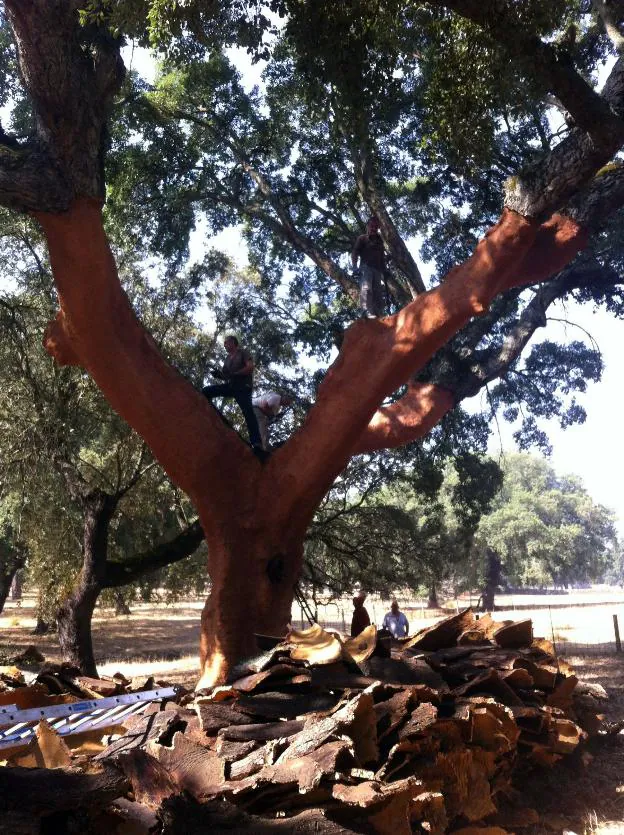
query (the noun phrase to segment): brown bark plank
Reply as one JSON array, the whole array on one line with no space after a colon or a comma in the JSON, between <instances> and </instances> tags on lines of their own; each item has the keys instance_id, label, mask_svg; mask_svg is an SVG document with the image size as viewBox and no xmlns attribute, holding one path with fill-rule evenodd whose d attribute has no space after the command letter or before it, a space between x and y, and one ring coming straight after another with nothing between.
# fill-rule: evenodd
<instances>
[{"instance_id":1,"label":"brown bark plank","mask_svg":"<svg viewBox=\"0 0 624 835\"><path fill-rule=\"evenodd\" d=\"M242 742L257 741L265 741L293 736L295 734L303 730L305 724L304 720L292 720L288 721L260 724L250 724L227 727L220 730L218 736L226 740Z\"/></svg>"},{"instance_id":2,"label":"brown bark plank","mask_svg":"<svg viewBox=\"0 0 624 835\"><path fill-rule=\"evenodd\" d=\"M305 671L302 667L286 664L276 664L266 670L256 673L251 674L235 681L232 685L233 689L239 691L246 693L259 690L265 684L275 685L278 681L286 679L297 679L298 684L308 683L312 680L310 673Z\"/></svg>"},{"instance_id":3,"label":"brown bark plank","mask_svg":"<svg viewBox=\"0 0 624 835\"><path fill-rule=\"evenodd\" d=\"M529 619L511 623L500 627L493 632L493 638L500 647L507 648L513 648L530 647L533 641L532 621Z\"/></svg>"},{"instance_id":4,"label":"brown bark plank","mask_svg":"<svg viewBox=\"0 0 624 835\"><path fill-rule=\"evenodd\" d=\"M539 664L529 658L519 657L514 662L514 668L526 669L533 680L535 687L548 691L554 689L557 676L557 671L556 667L544 664Z\"/></svg>"},{"instance_id":5,"label":"brown bark plank","mask_svg":"<svg viewBox=\"0 0 624 835\"><path fill-rule=\"evenodd\" d=\"M242 759L260 746L255 741L241 742L229 741L218 735L215 747L215 751L224 762L231 763Z\"/></svg>"},{"instance_id":6,"label":"brown bark plank","mask_svg":"<svg viewBox=\"0 0 624 835\"><path fill-rule=\"evenodd\" d=\"M436 650L453 646L460 634L473 627L475 620L473 610L469 608L447 618L430 627L422 630L404 644L404 649Z\"/></svg>"},{"instance_id":7,"label":"brown bark plank","mask_svg":"<svg viewBox=\"0 0 624 835\"><path fill-rule=\"evenodd\" d=\"M162 835L203 835L209 831L212 835L240 835L244 833L251 835L272 835L277 832L286 835L367 835L373 835L373 829L363 822L344 824L335 822L328 816L328 812L317 809L310 809L292 817L273 820L245 813L227 801L213 801L209 803L200 804L190 798L179 796L170 798L163 803L158 813L162 826Z\"/></svg>"},{"instance_id":8,"label":"brown bark plank","mask_svg":"<svg viewBox=\"0 0 624 835\"><path fill-rule=\"evenodd\" d=\"M78 769L47 769L12 767L0 768L0 820L13 811L22 813L26 810L32 817L59 811L104 806L121 796L128 790L129 784L125 777L117 770L103 765L96 773L85 774Z\"/></svg>"},{"instance_id":9,"label":"brown bark plank","mask_svg":"<svg viewBox=\"0 0 624 835\"><path fill-rule=\"evenodd\" d=\"M427 703L422 703L414 710L406 723L399 733L399 739L402 740L417 735L422 735L437 721L438 715L438 710L434 705Z\"/></svg>"},{"instance_id":10,"label":"brown bark plank","mask_svg":"<svg viewBox=\"0 0 624 835\"><path fill-rule=\"evenodd\" d=\"M454 688L453 693L457 696L466 696L475 693L486 693L494 696L506 706L523 706L524 702L515 693L501 678L496 670L490 668L467 683L458 687Z\"/></svg>"},{"instance_id":11,"label":"brown bark plank","mask_svg":"<svg viewBox=\"0 0 624 835\"><path fill-rule=\"evenodd\" d=\"M173 734L175 730L182 730L185 726L184 721L175 712L165 711L142 716L132 724L128 731L121 737L114 741L94 758L97 761L115 761L121 756L133 749L144 747L150 740L159 741Z\"/></svg>"},{"instance_id":12,"label":"brown bark plank","mask_svg":"<svg viewBox=\"0 0 624 835\"><path fill-rule=\"evenodd\" d=\"M224 702L206 701L198 698L195 702L195 708L203 731L208 734L213 734L225 727L249 724L250 720L250 716L241 710L238 701L228 702Z\"/></svg>"},{"instance_id":13,"label":"brown bark plank","mask_svg":"<svg viewBox=\"0 0 624 835\"><path fill-rule=\"evenodd\" d=\"M230 725L250 723L249 717L267 721L283 719L291 720L298 716L314 712L321 712L333 709L340 699L339 693L301 693L293 694L276 691L271 691L249 695L241 695L237 702L238 709L248 715L244 722L229 722L224 724Z\"/></svg>"},{"instance_id":14,"label":"brown bark plank","mask_svg":"<svg viewBox=\"0 0 624 835\"><path fill-rule=\"evenodd\" d=\"M146 752L162 765L179 790L187 791L195 797L199 799L216 795L225 782L225 765L216 752L187 740L182 733L178 732L174 735L170 748L151 741L146 747Z\"/></svg>"},{"instance_id":15,"label":"brown bark plank","mask_svg":"<svg viewBox=\"0 0 624 835\"><path fill-rule=\"evenodd\" d=\"M346 734L353 740L357 757L361 765L376 760L378 753L376 725L372 694L364 691L353 698L343 707L331 715L320 720L312 717L307 718L305 728L293 737L289 746L277 762L282 762L308 754L335 735Z\"/></svg>"}]
</instances>

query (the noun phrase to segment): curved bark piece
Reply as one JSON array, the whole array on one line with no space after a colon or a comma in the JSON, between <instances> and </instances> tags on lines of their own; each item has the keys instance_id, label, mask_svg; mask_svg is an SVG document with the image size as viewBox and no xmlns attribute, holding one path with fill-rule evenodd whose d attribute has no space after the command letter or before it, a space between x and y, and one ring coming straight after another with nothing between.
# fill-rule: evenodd
<instances>
[{"instance_id":1,"label":"curved bark piece","mask_svg":"<svg viewBox=\"0 0 624 835\"><path fill-rule=\"evenodd\" d=\"M442 387L427 383L409 383L407 393L399 400L388 406L381 407L375 414L352 450L352 454L359 454L397 447L412 442L427 434L455 404L453 394Z\"/></svg>"}]
</instances>

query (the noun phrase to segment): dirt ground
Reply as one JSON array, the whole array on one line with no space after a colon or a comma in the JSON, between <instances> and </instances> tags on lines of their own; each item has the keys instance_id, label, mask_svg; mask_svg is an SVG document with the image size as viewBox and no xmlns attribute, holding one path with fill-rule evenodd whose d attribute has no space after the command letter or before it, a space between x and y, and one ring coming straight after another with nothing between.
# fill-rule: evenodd
<instances>
[{"instance_id":1,"label":"dirt ground","mask_svg":"<svg viewBox=\"0 0 624 835\"><path fill-rule=\"evenodd\" d=\"M540 815L540 825L514 830L520 835L624 835L624 735L619 734L607 739L601 738L590 742L587 749L594 757L590 764L584 764L580 756L566 758L556 769L540 770L522 776L521 792L523 805L536 809ZM188 602L171 606L135 605L130 616L115 617L111 611L98 611L93 624L94 644L100 672L109 675L118 670L129 676L152 674L158 679L192 688L198 676L199 621L202 602ZM581 680L599 682L610 695L603 711L611 721L624 719L624 654L566 655ZM35 612L27 599L20 608L10 601L0 620L0 647L18 650L34 643L49 660L60 661L58 642L55 634L32 636ZM566 610L561 616L587 638L598 613L610 618L610 611L592 607ZM517 618L532 617L533 612L517 612ZM414 629L428 619L423 617Z\"/></svg>"},{"instance_id":2,"label":"dirt ground","mask_svg":"<svg viewBox=\"0 0 624 835\"><path fill-rule=\"evenodd\" d=\"M624 735L617 734L608 738L600 737L589 742L585 748L594 758L586 766L579 755L567 758L554 769L537 770L522 780L522 802L538 811L543 822L530 829L519 830L524 835L542 835L546 833L572 835L624 835ZM624 655L607 655L609 656L567 657L580 680L600 683L608 692L609 700L604 707L604 713L611 722L624 719Z\"/></svg>"}]
</instances>

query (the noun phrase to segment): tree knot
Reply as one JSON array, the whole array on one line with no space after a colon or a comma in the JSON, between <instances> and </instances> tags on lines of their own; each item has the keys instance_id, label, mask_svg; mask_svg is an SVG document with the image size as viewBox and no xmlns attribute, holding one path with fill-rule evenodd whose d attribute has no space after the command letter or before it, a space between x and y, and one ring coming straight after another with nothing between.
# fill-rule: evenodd
<instances>
[{"instance_id":1,"label":"tree knot","mask_svg":"<svg viewBox=\"0 0 624 835\"><path fill-rule=\"evenodd\" d=\"M281 554L277 554L268 561L266 569L270 582L274 584L278 584L284 581L285 577L285 570L286 564L284 555Z\"/></svg>"}]
</instances>

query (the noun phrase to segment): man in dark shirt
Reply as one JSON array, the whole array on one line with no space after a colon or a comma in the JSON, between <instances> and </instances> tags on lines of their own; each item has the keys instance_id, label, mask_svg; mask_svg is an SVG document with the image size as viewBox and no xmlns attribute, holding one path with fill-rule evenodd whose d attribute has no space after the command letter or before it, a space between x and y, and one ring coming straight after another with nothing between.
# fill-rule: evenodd
<instances>
[{"instance_id":1,"label":"man in dark shirt","mask_svg":"<svg viewBox=\"0 0 624 835\"><path fill-rule=\"evenodd\" d=\"M379 220L373 216L368 220L366 233L358 237L351 255L353 268L357 270L357 263L359 257L361 273L360 296L360 305L370 318L384 315L383 292L383 279L385 267L385 253L382 239L379 233Z\"/></svg>"},{"instance_id":2,"label":"man in dark shirt","mask_svg":"<svg viewBox=\"0 0 624 835\"><path fill-rule=\"evenodd\" d=\"M355 637L361 633L371 623L369 615L364 605L366 594L361 593L356 595L353 599L354 612L353 613L351 627L351 637Z\"/></svg>"},{"instance_id":3,"label":"man in dark shirt","mask_svg":"<svg viewBox=\"0 0 624 835\"><path fill-rule=\"evenodd\" d=\"M205 396L210 400L214 397L234 398L240 407L246 422L250 442L253 448L261 450L262 446L258 424L252 405L252 393L254 362L249 352L240 347L238 340L235 336L229 335L223 340L227 355L221 370L215 369L211 370L214 376L225 381L220 384L207 386L202 389Z\"/></svg>"}]
</instances>

